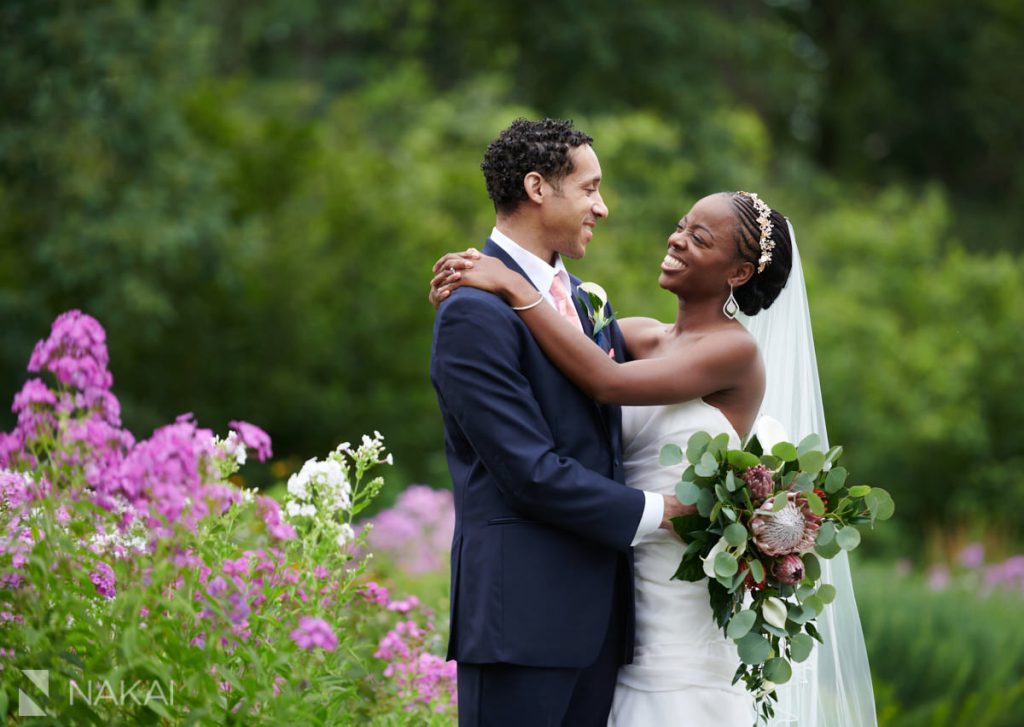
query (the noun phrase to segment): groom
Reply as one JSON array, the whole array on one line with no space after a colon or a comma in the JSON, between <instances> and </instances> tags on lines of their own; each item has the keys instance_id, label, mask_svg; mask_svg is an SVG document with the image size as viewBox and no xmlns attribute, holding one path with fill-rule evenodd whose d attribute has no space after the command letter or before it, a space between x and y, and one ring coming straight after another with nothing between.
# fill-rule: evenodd
<instances>
[{"instance_id":1,"label":"groom","mask_svg":"<svg viewBox=\"0 0 1024 727\"><path fill-rule=\"evenodd\" d=\"M620 438L620 409L592 402L548 361L519 317L499 296L462 286L440 306L435 322L431 374L444 420L446 452L454 489L456 521L452 550L451 627L448 658L458 660L459 725L471 725L606 725L618 666L631 660L633 630L632 544L683 512L677 500L625 487ZM552 305L592 337L590 311L574 299L579 280L567 273L561 257L582 258L598 221L609 214L600 194L601 169L590 138L566 121L518 119L488 147L482 166L488 193L496 209L496 225L482 251L526 276L538 290L538 304ZM619 327L613 323L596 342L621 362L627 352Z\"/></svg>"}]
</instances>

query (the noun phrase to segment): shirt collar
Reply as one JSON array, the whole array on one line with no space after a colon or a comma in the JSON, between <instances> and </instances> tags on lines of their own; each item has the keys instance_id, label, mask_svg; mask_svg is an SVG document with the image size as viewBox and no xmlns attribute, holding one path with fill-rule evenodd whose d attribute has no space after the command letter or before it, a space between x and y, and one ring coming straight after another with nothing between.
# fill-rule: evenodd
<instances>
[{"instance_id":1,"label":"shirt collar","mask_svg":"<svg viewBox=\"0 0 1024 727\"><path fill-rule=\"evenodd\" d=\"M507 253L522 269L530 280L551 303L550 288L554 277L558 274L567 290L571 290L571 280L560 256L556 254L554 266L522 247L495 227L490 234L490 239Z\"/></svg>"}]
</instances>

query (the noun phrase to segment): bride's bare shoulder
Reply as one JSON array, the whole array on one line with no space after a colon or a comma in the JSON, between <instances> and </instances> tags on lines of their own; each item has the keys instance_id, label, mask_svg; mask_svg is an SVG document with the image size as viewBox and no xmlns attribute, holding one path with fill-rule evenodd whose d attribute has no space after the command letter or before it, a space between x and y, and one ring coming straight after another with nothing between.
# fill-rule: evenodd
<instances>
[{"instance_id":1,"label":"bride's bare shoulder","mask_svg":"<svg viewBox=\"0 0 1024 727\"><path fill-rule=\"evenodd\" d=\"M645 358L657 344L664 332L666 324L653 318L637 317L630 317L619 320L619 324L632 358Z\"/></svg>"}]
</instances>

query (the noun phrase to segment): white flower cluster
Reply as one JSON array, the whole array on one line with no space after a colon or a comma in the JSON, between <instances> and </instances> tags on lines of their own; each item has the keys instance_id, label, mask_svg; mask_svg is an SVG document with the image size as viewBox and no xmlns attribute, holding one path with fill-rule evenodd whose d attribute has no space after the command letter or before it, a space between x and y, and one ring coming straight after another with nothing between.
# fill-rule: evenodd
<instances>
[{"instance_id":1,"label":"white flower cluster","mask_svg":"<svg viewBox=\"0 0 1024 727\"><path fill-rule=\"evenodd\" d=\"M214 434L213 441L214 445L220 449L228 458L232 459L239 468L245 464L247 460L247 451L245 445L234 430L230 430L226 439L221 439Z\"/></svg>"},{"instance_id":2,"label":"white flower cluster","mask_svg":"<svg viewBox=\"0 0 1024 727\"><path fill-rule=\"evenodd\" d=\"M123 532L115 528L110 532L98 530L91 535L88 542L91 550L98 555L107 554L112 554L117 558L126 558L146 553L150 540L150 533L142 519L137 517L131 523L127 529Z\"/></svg>"},{"instance_id":3,"label":"white flower cluster","mask_svg":"<svg viewBox=\"0 0 1024 727\"><path fill-rule=\"evenodd\" d=\"M300 470L289 478L287 486L289 496L285 511L289 517L314 517L318 511L318 506L324 510L324 515L330 518L335 515L348 511L351 507L351 486L348 476L348 465L339 453L332 453L326 460L309 459Z\"/></svg>"}]
</instances>

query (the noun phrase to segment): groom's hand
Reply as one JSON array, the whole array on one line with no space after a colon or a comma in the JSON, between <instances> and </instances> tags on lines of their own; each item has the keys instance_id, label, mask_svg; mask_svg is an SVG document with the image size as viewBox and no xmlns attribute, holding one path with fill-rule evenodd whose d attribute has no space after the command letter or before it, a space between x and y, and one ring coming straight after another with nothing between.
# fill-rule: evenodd
<instances>
[{"instance_id":1,"label":"groom's hand","mask_svg":"<svg viewBox=\"0 0 1024 727\"><path fill-rule=\"evenodd\" d=\"M697 512L695 506L689 505L683 505L675 496L663 495L664 499L664 512L662 521L659 527L674 533L674 529L671 519L677 517Z\"/></svg>"}]
</instances>

